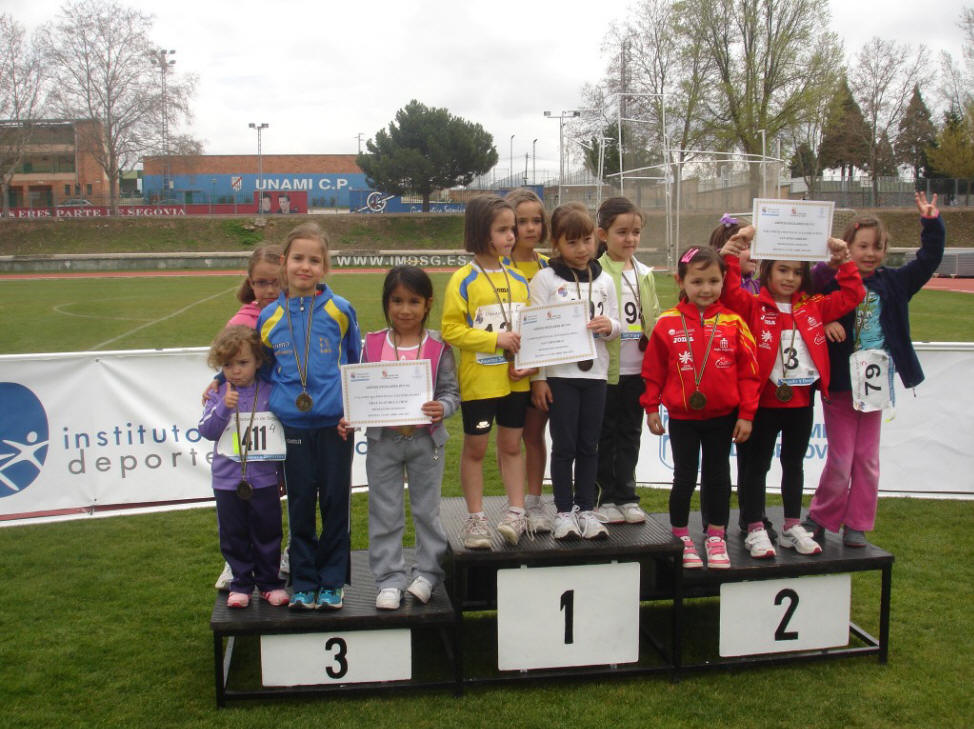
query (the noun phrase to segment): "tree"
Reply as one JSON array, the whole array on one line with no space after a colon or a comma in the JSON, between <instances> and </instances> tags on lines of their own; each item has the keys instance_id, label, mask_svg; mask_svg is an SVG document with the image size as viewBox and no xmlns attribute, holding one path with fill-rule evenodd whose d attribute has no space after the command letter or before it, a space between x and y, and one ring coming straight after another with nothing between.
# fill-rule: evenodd
<instances>
[{"instance_id":1,"label":"tree","mask_svg":"<svg viewBox=\"0 0 974 729\"><path fill-rule=\"evenodd\" d=\"M9 216L9 185L16 171L22 163L34 130L34 123L41 114L44 104L44 65L41 54L35 42L27 37L24 28L4 12L0 17L0 120L0 179L0 197L2 201L2 216Z\"/></svg>"},{"instance_id":2,"label":"tree","mask_svg":"<svg viewBox=\"0 0 974 729\"><path fill-rule=\"evenodd\" d=\"M497 163L498 157L492 137L482 126L452 115L447 109L428 107L414 99L396 113L395 120L389 123L388 130L381 129L366 144L368 153L358 155L357 163L366 175L370 185L386 192L400 195L414 192L422 196L422 210L428 213L430 197L434 190L469 184L473 178L488 171Z\"/></svg>"},{"instance_id":3,"label":"tree","mask_svg":"<svg viewBox=\"0 0 974 729\"><path fill-rule=\"evenodd\" d=\"M79 142L87 147L109 180L110 203L113 210L117 208L119 174L144 154L159 149L159 132L164 111L171 122L187 114L194 83L192 79L170 80L163 100L158 70L149 61L155 46L148 40L153 21L150 16L108 0L76 0L63 5L58 17L45 36L45 49L56 77L51 97L63 117L79 119L92 119L99 123L81 127L87 131Z\"/></svg>"},{"instance_id":4,"label":"tree","mask_svg":"<svg viewBox=\"0 0 974 729\"><path fill-rule=\"evenodd\" d=\"M899 124L898 132L894 146L897 161L911 166L917 181L926 176L927 170L927 153L936 141L936 130L931 120L931 115L923 99L918 85L914 85L912 97Z\"/></svg>"},{"instance_id":5,"label":"tree","mask_svg":"<svg viewBox=\"0 0 974 729\"><path fill-rule=\"evenodd\" d=\"M954 108L946 113L943 128L938 136L936 147L929 150L928 157L932 170L948 177L963 178L974 178L974 137L970 115Z\"/></svg>"},{"instance_id":6,"label":"tree","mask_svg":"<svg viewBox=\"0 0 974 729\"><path fill-rule=\"evenodd\" d=\"M823 169L840 168L842 179L846 179L846 169L851 180L855 167L865 168L869 150L867 142L869 133L862 111L852 95L846 79L842 77L839 81L828 107L828 114L819 151L820 164Z\"/></svg>"}]
</instances>

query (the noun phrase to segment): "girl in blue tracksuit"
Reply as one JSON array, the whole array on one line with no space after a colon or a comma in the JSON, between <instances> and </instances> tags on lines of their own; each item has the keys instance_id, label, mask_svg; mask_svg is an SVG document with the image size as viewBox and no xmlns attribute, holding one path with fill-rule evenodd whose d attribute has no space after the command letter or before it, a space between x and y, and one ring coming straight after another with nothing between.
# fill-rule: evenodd
<instances>
[{"instance_id":1,"label":"girl in blue tracksuit","mask_svg":"<svg viewBox=\"0 0 974 729\"><path fill-rule=\"evenodd\" d=\"M340 365L359 362L361 342L355 311L350 304L319 283L329 269L327 237L315 223L298 225L288 236L284 250L283 274L286 290L259 315L257 327L263 345L274 355L269 378L274 385L269 407L283 423L287 447L284 469L288 492L288 509L291 538L292 609L342 608L343 588L350 576L349 501L353 442L341 439L336 428L343 414ZM322 531L316 534L315 502L321 513Z\"/></svg>"}]
</instances>

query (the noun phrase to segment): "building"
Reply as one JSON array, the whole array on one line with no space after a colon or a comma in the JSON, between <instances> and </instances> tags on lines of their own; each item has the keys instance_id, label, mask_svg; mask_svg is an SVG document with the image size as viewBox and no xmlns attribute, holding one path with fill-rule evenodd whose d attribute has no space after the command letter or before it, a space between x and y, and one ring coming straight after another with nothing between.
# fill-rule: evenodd
<instances>
[{"instance_id":1,"label":"building","mask_svg":"<svg viewBox=\"0 0 974 729\"><path fill-rule=\"evenodd\" d=\"M16 169L8 190L10 208L51 208L70 200L86 199L96 204L107 204L109 199L109 179L93 154L103 142L100 123L96 120L41 120L34 123L24 149L24 154ZM18 140L22 128L20 122L0 122L0 159L17 154Z\"/></svg>"}]
</instances>

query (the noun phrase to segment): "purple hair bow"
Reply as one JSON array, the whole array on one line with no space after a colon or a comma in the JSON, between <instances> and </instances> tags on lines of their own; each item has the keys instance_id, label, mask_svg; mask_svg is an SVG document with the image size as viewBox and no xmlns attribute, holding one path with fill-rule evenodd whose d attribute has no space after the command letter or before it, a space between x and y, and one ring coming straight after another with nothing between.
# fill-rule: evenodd
<instances>
[{"instance_id":1,"label":"purple hair bow","mask_svg":"<svg viewBox=\"0 0 974 729\"><path fill-rule=\"evenodd\" d=\"M728 213L724 213L719 222L726 227L728 227L739 224L739 220Z\"/></svg>"}]
</instances>

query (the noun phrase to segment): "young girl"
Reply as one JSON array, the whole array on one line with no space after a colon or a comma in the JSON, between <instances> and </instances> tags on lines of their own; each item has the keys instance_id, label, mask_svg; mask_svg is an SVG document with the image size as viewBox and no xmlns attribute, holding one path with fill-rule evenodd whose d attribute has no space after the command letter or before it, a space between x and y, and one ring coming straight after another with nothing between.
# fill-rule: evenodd
<instances>
[{"instance_id":1,"label":"young girl","mask_svg":"<svg viewBox=\"0 0 974 729\"><path fill-rule=\"evenodd\" d=\"M781 490L784 507L784 522L778 540L779 545L806 555L819 554L823 549L800 524L803 483L803 463L813 424L813 388L817 385L827 399L830 371L824 325L853 310L865 294L856 266L849 258L846 242L832 237L828 243L834 265L838 266L838 290L826 295L810 296L810 271L808 262L763 260L760 265L761 292L755 296L742 289L739 256L749 245L755 231L750 225L729 239L722 250L729 268L721 300L747 321L756 340L759 372L763 385L748 447L747 463L739 494L743 522L748 526L744 544L754 559L774 558L775 552L763 522L767 476L779 431L781 435L780 459L782 471Z\"/></svg>"},{"instance_id":2,"label":"young girl","mask_svg":"<svg viewBox=\"0 0 974 729\"><path fill-rule=\"evenodd\" d=\"M706 493L710 509L705 546L709 569L730 568L724 537L729 508L730 478L729 455L730 443L747 440L758 401L759 378L753 340L745 322L719 302L727 265L713 248L691 248L679 258L676 280L681 292L678 306L661 314L654 328L645 354L642 373L647 387L640 401L646 410L648 428L658 436L666 432L658 410L661 401L669 413L669 428L675 476L668 506L673 534L683 542L683 567L700 568L704 565L688 532L689 505L696 484L699 454L702 448L701 491Z\"/></svg>"},{"instance_id":3,"label":"young girl","mask_svg":"<svg viewBox=\"0 0 974 729\"><path fill-rule=\"evenodd\" d=\"M533 305L545 305L570 301L587 301L589 320L585 328L591 331L596 343L597 359L545 367L532 378L532 401L537 408L548 413L552 441L551 474L557 514L553 532L554 539L607 538L608 532L594 511L599 437L605 403L609 357L605 342L619 337L618 302L613 282L594 258L596 248L593 222L586 211L564 204L554 211L551 219L554 256L530 283L530 297Z\"/></svg>"},{"instance_id":4,"label":"young girl","mask_svg":"<svg viewBox=\"0 0 974 729\"><path fill-rule=\"evenodd\" d=\"M362 362L371 362L426 359L430 361L434 386L434 399L423 404L422 411L433 420L430 426L374 427L367 428L368 446L366 465L369 487L369 562L378 587L376 608L390 610L399 608L404 588L423 603L428 602L434 589L445 577L441 563L447 554L447 541L440 519L440 493L444 463L444 446L448 437L443 421L457 411L459 400L455 362L451 348L443 343L439 333L425 328L433 297L432 281L422 268L400 265L390 270L385 279L382 302L388 329L366 334ZM404 530L403 472L408 477L410 500L416 538L416 566L411 570L407 568L403 555L402 539ZM339 433L348 432L344 419L339 424ZM409 580L410 571L416 576Z\"/></svg>"},{"instance_id":5,"label":"young girl","mask_svg":"<svg viewBox=\"0 0 974 729\"><path fill-rule=\"evenodd\" d=\"M343 600L343 588L349 577L350 542L349 533L349 501L353 442L341 438L336 428L343 412L341 396L340 365L359 362L361 343L355 312L351 305L319 282L329 270L327 237L315 223L304 223L289 233L284 250L284 281L287 291L261 312L257 327L264 345L274 358L270 376L274 386L269 406L283 424L288 449L284 469L288 490L288 510L291 538L291 573L293 593L290 604L293 609L341 608ZM322 526L320 535L316 535L316 500L321 514Z\"/></svg>"},{"instance_id":6,"label":"young girl","mask_svg":"<svg viewBox=\"0 0 974 729\"><path fill-rule=\"evenodd\" d=\"M945 243L945 228L936 205L936 194L928 204L924 193L916 193L915 200L921 215L921 246L914 260L895 270L881 266L887 252L887 235L882 223L873 216L856 218L846 229L843 238L849 245L851 258L857 267L867 291L866 297L856 310L842 318L841 341L829 342L829 352L833 376L830 399L822 401L828 440L828 454L823 472L809 510L809 528L820 534L823 527L835 532L843 526L843 541L849 547L861 547L868 544L864 533L873 530L877 506L879 473L879 446L882 410L862 411L854 405L851 392L850 359L854 352L873 349L885 352L905 387L915 387L925 378L910 338L908 302L932 276L941 262ZM827 291L834 290L838 283L828 265L821 264L815 268L816 280Z\"/></svg>"},{"instance_id":7,"label":"young girl","mask_svg":"<svg viewBox=\"0 0 974 729\"><path fill-rule=\"evenodd\" d=\"M515 239L515 212L511 205L495 195L478 195L467 203L465 215L465 249L474 254L474 260L456 271L447 285L442 318L443 340L461 350L459 379L464 438L462 449L460 479L469 515L463 527L463 545L469 549L490 549L491 535L483 509L483 461L493 420L497 419L497 446L508 506L496 529L509 544L516 545L527 528L524 506L524 467L520 447L530 384L526 377L530 372L510 369L508 365L519 348L520 335L512 330L518 310L528 299L527 281L520 273L501 264L499 258L511 252Z\"/></svg>"},{"instance_id":8,"label":"young girl","mask_svg":"<svg viewBox=\"0 0 974 729\"><path fill-rule=\"evenodd\" d=\"M282 533L278 464L270 461L248 462L246 445L241 448L239 463L222 453L215 443L212 464L213 485L216 502L221 551L232 570L227 607L246 608L256 583L263 599L275 606L287 603L288 595L278 574ZM208 365L222 370L226 382L219 391L210 392L198 428L203 437L218 442L227 428L233 428L239 442L247 442L241 436L241 427L248 428L248 417L259 411L267 411L272 387L267 381L257 378L257 370L264 356L256 330L245 325L225 328L212 344L208 358Z\"/></svg>"},{"instance_id":9,"label":"young girl","mask_svg":"<svg viewBox=\"0 0 974 729\"><path fill-rule=\"evenodd\" d=\"M502 264L520 272L529 283L539 271L548 266L548 257L537 252L537 248L545 244L548 236L548 221L542 202L534 192L525 188L517 188L506 195L505 200L511 204L515 210L516 238L515 245L510 255L501 259ZM544 508L542 497L542 487L547 456L545 433L547 422L547 413L535 407L529 402L525 416L523 435L525 450L526 491L525 504L529 530L540 533L551 531L551 520Z\"/></svg>"},{"instance_id":10,"label":"young girl","mask_svg":"<svg viewBox=\"0 0 974 729\"><path fill-rule=\"evenodd\" d=\"M641 211L625 197L613 197L604 201L597 212L597 237L607 250L597 261L614 282L622 329L620 338L608 343L609 364L605 411L598 447L597 481L600 492L599 514L609 523L642 523L647 517L639 506L635 488L635 470L638 460L642 427L641 408L638 401L645 387L641 375L643 356L651 331L659 314L659 306L652 269L636 260L635 255L644 221Z\"/></svg>"}]
</instances>

